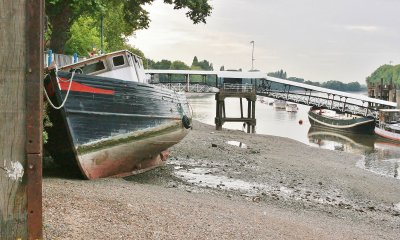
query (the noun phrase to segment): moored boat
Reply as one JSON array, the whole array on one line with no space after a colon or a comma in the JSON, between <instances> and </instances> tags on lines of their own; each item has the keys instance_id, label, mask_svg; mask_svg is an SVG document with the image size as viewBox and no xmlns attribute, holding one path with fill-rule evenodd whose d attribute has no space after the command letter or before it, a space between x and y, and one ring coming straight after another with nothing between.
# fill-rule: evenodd
<instances>
[{"instance_id":1,"label":"moored boat","mask_svg":"<svg viewBox=\"0 0 400 240\"><path fill-rule=\"evenodd\" d=\"M297 104L291 103L287 103L285 108L287 112L297 112L298 110Z\"/></svg>"},{"instance_id":2,"label":"moored boat","mask_svg":"<svg viewBox=\"0 0 400 240\"><path fill-rule=\"evenodd\" d=\"M273 107L276 109L285 109L286 107L286 101L284 100L275 100L273 103Z\"/></svg>"},{"instance_id":3,"label":"moored boat","mask_svg":"<svg viewBox=\"0 0 400 240\"><path fill-rule=\"evenodd\" d=\"M341 114L334 111L325 109L311 108L308 113L308 117L311 125L319 126L320 127L334 129L338 131L354 132L359 133L372 134L374 130L375 126L375 120L374 118L358 116L349 114Z\"/></svg>"},{"instance_id":4,"label":"moored boat","mask_svg":"<svg viewBox=\"0 0 400 240\"><path fill-rule=\"evenodd\" d=\"M391 140L396 141L400 141L400 109L382 109L380 110L379 111L379 120L377 125L375 128L375 132L378 136Z\"/></svg>"},{"instance_id":5,"label":"moored boat","mask_svg":"<svg viewBox=\"0 0 400 240\"><path fill-rule=\"evenodd\" d=\"M45 83L50 100L59 110L50 107L49 116L54 126L47 128L49 138L46 148L57 162L66 165L79 169L83 176L88 179L115 176L126 176L141 172L163 164L169 154L168 148L177 143L187 134L191 123L191 115L185 95L177 92L152 85L147 82L141 59L128 51L120 51L92 58L81 62L63 67L58 71L52 71Z\"/></svg>"}]
</instances>

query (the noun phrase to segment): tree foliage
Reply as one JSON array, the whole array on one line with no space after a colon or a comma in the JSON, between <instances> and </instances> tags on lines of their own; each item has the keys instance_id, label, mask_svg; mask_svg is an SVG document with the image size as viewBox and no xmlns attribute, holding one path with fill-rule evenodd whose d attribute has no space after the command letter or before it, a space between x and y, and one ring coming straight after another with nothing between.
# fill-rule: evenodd
<instances>
[{"instance_id":1,"label":"tree foliage","mask_svg":"<svg viewBox=\"0 0 400 240\"><path fill-rule=\"evenodd\" d=\"M284 72L281 68L281 70L274 72L269 73L266 75L273 77L284 79L288 78L287 77L287 74L285 70Z\"/></svg>"},{"instance_id":2,"label":"tree foliage","mask_svg":"<svg viewBox=\"0 0 400 240\"><path fill-rule=\"evenodd\" d=\"M188 70L191 68L183 62L182 61L176 60L177 61L173 61L171 64L171 65L170 69L177 70Z\"/></svg>"},{"instance_id":3,"label":"tree foliage","mask_svg":"<svg viewBox=\"0 0 400 240\"><path fill-rule=\"evenodd\" d=\"M142 7L146 4L151 4L155 0L127 0L123 1L113 0L89 0L85 1L77 0L46 0L46 13L48 18L50 47L54 52L61 53L65 52L65 44L71 37L72 32L71 26L83 17L88 17L94 20L99 28L100 24L100 20L102 16L104 17L105 33L110 50L115 50L125 44L125 38L130 35L135 31L139 29L144 29L148 27L150 20L147 11ZM196 24L201 22L205 23L207 17L211 14L212 8L208 0L163 0L167 4L172 4L175 9L187 9L186 15Z\"/></svg>"},{"instance_id":4,"label":"tree foliage","mask_svg":"<svg viewBox=\"0 0 400 240\"><path fill-rule=\"evenodd\" d=\"M208 71L208 70L212 71L213 69L213 65L206 60L200 61L199 63L197 56L195 56L192 62L191 69L196 70L204 70Z\"/></svg>"},{"instance_id":5,"label":"tree foliage","mask_svg":"<svg viewBox=\"0 0 400 240\"><path fill-rule=\"evenodd\" d=\"M288 80L301 83L326 88L334 90L343 91L350 91L348 92L357 91L362 91L366 89L366 86L364 86L357 82L344 83L340 81L334 80L330 80L326 82L318 82L302 79L304 78L294 77L287 77L287 75L286 71L285 71L281 69L281 70L274 72L269 73L266 75L270 76Z\"/></svg>"},{"instance_id":6,"label":"tree foliage","mask_svg":"<svg viewBox=\"0 0 400 240\"><path fill-rule=\"evenodd\" d=\"M376 83L380 84L382 78L384 84L389 84L392 82L393 84L400 85L400 64L395 66L391 65L383 65L381 66L377 69L369 76L366 79L367 84Z\"/></svg>"},{"instance_id":7,"label":"tree foliage","mask_svg":"<svg viewBox=\"0 0 400 240\"><path fill-rule=\"evenodd\" d=\"M95 22L92 18L83 16L78 19L71 27L70 32L71 32L71 36L68 40L65 45L65 53L71 55L74 53L76 53L81 56L87 56L90 51L92 51L93 47L99 47L101 43L101 38L99 33L95 27L94 29Z\"/></svg>"}]
</instances>

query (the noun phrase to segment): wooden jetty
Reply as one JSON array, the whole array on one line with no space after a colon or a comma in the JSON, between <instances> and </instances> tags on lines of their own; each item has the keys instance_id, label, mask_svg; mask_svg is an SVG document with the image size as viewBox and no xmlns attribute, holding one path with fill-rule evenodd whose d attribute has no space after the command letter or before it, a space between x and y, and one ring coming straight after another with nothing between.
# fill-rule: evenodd
<instances>
[{"instance_id":1,"label":"wooden jetty","mask_svg":"<svg viewBox=\"0 0 400 240\"><path fill-rule=\"evenodd\" d=\"M255 133L256 120L255 117L255 111L256 93L254 85L242 84L225 84L220 88L220 92L216 94L215 98L216 100L216 116L215 118L216 130L222 130L222 125L226 122L244 122L247 127L247 133ZM237 118L227 117L225 109L225 98L240 98L240 107L241 117ZM243 111L243 100L241 99L246 99L248 104L247 109L247 117L244 116Z\"/></svg>"},{"instance_id":2,"label":"wooden jetty","mask_svg":"<svg viewBox=\"0 0 400 240\"><path fill-rule=\"evenodd\" d=\"M0 239L4 240L27 239L42 239L42 125L42 103L43 52L44 0L0 0L0 63L0 122L0 231Z\"/></svg>"}]
</instances>

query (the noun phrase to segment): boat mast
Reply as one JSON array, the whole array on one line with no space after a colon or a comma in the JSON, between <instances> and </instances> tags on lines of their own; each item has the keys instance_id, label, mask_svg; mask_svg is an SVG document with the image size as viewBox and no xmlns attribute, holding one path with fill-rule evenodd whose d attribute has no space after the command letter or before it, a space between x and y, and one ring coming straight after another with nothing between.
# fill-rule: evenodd
<instances>
[{"instance_id":1,"label":"boat mast","mask_svg":"<svg viewBox=\"0 0 400 240\"><path fill-rule=\"evenodd\" d=\"M251 69L253 72L254 68L254 59L255 61L254 56L254 43L256 42L252 41L250 42L252 45L252 65Z\"/></svg>"}]
</instances>

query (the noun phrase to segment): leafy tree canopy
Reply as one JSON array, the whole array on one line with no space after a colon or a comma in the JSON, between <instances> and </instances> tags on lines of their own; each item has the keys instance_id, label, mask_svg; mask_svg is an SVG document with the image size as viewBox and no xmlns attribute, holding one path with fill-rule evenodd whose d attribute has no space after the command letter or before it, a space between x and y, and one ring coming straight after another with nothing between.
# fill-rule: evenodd
<instances>
[{"instance_id":1,"label":"leafy tree canopy","mask_svg":"<svg viewBox=\"0 0 400 240\"><path fill-rule=\"evenodd\" d=\"M181 61L177 60L176 60L172 62L169 60L165 60L165 59L158 62L156 62L152 60L147 60L148 64L148 68L155 69L164 69L185 70L190 70L188 69L195 70L213 70L213 64L208 62L209 61L205 60L199 62L195 56L193 62L190 67L185 63Z\"/></svg>"},{"instance_id":2,"label":"leafy tree canopy","mask_svg":"<svg viewBox=\"0 0 400 240\"><path fill-rule=\"evenodd\" d=\"M183 62L178 60L177 61L173 61L171 64L171 65L170 69L179 70L188 70L191 68Z\"/></svg>"},{"instance_id":3,"label":"leafy tree canopy","mask_svg":"<svg viewBox=\"0 0 400 240\"><path fill-rule=\"evenodd\" d=\"M384 84L389 84L392 80L392 83L399 85L400 85L400 64L395 66L391 65L385 65L381 66L377 69L369 76L366 79L367 84L372 83L378 83L380 84L382 78Z\"/></svg>"},{"instance_id":4,"label":"leafy tree canopy","mask_svg":"<svg viewBox=\"0 0 400 240\"><path fill-rule=\"evenodd\" d=\"M147 28L150 21L147 11L143 9L144 4L152 4L155 0L127 0L123 1L113 0L88 0L84 1L78 0L46 0L46 13L48 18L50 47L55 52L64 54L66 42L70 39L73 32L71 28L73 24L79 21L81 17L89 17L96 21L99 27L101 16L104 16L105 22L105 33L108 37L109 48L119 47L124 43L125 37L131 35L135 30ZM187 9L186 15L192 20L194 24L206 22L206 18L211 14L212 8L209 4L209 0L164 0L164 3L173 5L175 9Z\"/></svg>"},{"instance_id":5,"label":"leafy tree canopy","mask_svg":"<svg viewBox=\"0 0 400 240\"><path fill-rule=\"evenodd\" d=\"M191 69L194 70L208 70L212 71L213 69L213 65L206 60L200 61L199 63L197 56L195 56L192 62Z\"/></svg>"},{"instance_id":6,"label":"leafy tree canopy","mask_svg":"<svg viewBox=\"0 0 400 240\"><path fill-rule=\"evenodd\" d=\"M267 75L269 76L276 77L289 80L292 81L320 87L341 91L361 91L366 89L366 85L362 86L360 83L356 82L344 83L340 81L335 80L331 80L326 82L319 83L321 82L316 82L297 77L287 77L287 75L286 71L285 71L281 69L281 70L274 72L268 73Z\"/></svg>"},{"instance_id":7,"label":"leafy tree canopy","mask_svg":"<svg viewBox=\"0 0 400 240\"><path fill-rule=\"evenodd\" d=\"M274 72L269 73L266 75L273 77L284 79L288 78L287 77L287 73L281 69L281 70Z\"/></svg>"}]
</instances>

